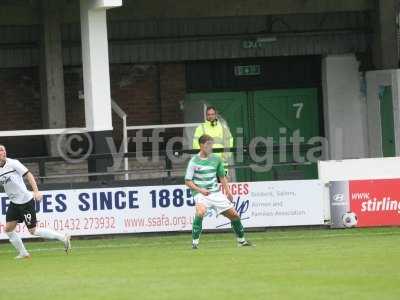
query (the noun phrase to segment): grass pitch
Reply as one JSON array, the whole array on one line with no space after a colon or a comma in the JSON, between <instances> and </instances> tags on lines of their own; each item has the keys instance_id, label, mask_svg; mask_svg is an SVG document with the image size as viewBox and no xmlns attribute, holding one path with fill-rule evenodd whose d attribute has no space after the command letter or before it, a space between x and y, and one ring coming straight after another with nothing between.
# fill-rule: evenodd
<instances>
[{"instance_id":1,"label":"grass pitch","mask_svg":"<svg viewBox=\"0 0 400 300\"><path fill-rule=\"evenodd\" d=\"M381 229L326 230L276 230L248 234L248 238L257 246L250 248L237 248L233 234L203 234L199 250L190 250L190 234L156 237L140 236L98 240L73 240L73 252L65 256L59 243L29 242L25 244L33 257L30 261L14 261L14 249L8 244L0 244L0 265L2 273L0 284L0 299L75 299L186 299L229 299L308 299L400 299L400 228L385 228Z\"/></svg>"}]
</instances>

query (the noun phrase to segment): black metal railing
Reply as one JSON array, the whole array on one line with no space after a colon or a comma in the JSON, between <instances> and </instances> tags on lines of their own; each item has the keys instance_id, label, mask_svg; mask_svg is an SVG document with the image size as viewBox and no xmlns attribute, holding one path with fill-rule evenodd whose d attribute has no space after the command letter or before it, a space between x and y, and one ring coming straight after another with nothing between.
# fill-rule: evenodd
<instances>
[{"instance_id":1,"label":"black metal railing","mask_svg":"<svg viewBox=\"0 0 400 300\"><path fill-rule=\"evenodd\" d=\"M153 151L145 150L140 152L142 157L152 158L155 156L161 158L165 164L165 169L162 170L153 168L115 171L111 172L97 171L85 173L58 175L47 176L46 163L53 162L67 162L63 157L44 156L19 158L22 163L34 163L38 164L39 175L38 175L40 183L43 183L46 178L59 178L76 177L78 176L91 178L97 176L130 174L140 172L144 173L157 171L158 172L164 171L167 177L171 177L172 172L176 170L171 159L173 156L178 158L185 154L195 154L199 151L195 149L177 149L169 150L161 149L158 151ZM274 145L271 150L268 147L264 146L251 147L247 145L242 148L238 148L234 147L230 148L224 148L214 149L215 153L227 152L236 153L242 153L243 157L249 157L251 151L260 156L263 155L272 150L273 155L279 154L283 147L287 153L294 150L295 145L289 144L287 145ZM92 154L86 157L85 161L89 161L94 162L98 160L109 160L118 156L118 158L135 158L138 156L138 152L129 152L125 153L114 153ZM287 165L304 165L311 164L311 161L299 162L290 159L290 161L274 163L270 166ZM248 168L255 163L245 159L246 162L232 164L227 167L236 169ZM298 148L299 153L303 153L317 146L315 145L301 144Z\"/></svg>"}]
</instances>

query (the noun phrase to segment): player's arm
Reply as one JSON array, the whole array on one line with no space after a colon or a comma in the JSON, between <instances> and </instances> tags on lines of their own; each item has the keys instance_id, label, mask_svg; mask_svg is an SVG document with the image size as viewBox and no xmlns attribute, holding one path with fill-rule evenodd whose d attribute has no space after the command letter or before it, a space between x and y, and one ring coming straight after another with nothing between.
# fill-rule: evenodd
<instances>
[{"instance_id":1,"label":"player's arm","mask_svg":"<svg viewBox=\"0 0 400 300\"><path fill-rule=\"evenodd\" d=\"M227 177L225 175L225 170L224 165L222 160L220 158L220 161L217 167L217 176L218 176L224 192L228 199L232 202L233 202L233 196L229 189Z\"/></svg>"},{"instance_id":2,"label":"player's arm","mask_svg":"<svg viewBox=\"0 0 400 300\"><path fill-rule=\"evenodd\" d=\"M191 180L186 179L185 182L186 186L187 186L191 189L196 191L206 196L207 196L211 193L207 190L199 187Z\"/></svg>"},{"instance_id":3,"label":"player's arm","mask_svg":"<svg viewBox=\"0 0 400 300\"><path fill-rule=\"evenodd\" d=\"M33 192L33 196L35 200L39 201L42 199L42 195L39 191L37 186L36 181L33 175L28 169L25 165L24 165L18 160L14 160L13 162L13 166L16 171L20 176L25 177L29 183L31 187Z\"/></svg>"},{"instance_id":4,"label":"player's arm","mask_svg":"<svg viewBox=\"0 0 400 300\"><path fill-rule=\"evenodd\" d=\"M31 172L29 171L28 171L25 176L30 185L33 192L34 198L37 201L41 201L43 197L42 193L38 190L37 184L35 178Z\"/></svg>"},{"instance_id":5,"label":"player's arm","mask_svg":"<svg viewBox=\"0 0 400 300\"><path fill-rule=\"evenodd\" d=\"M230 201L233 202L233 196L229 188L228 181L226 176L220 176L219 179L225 194Z\"/></svg>"}]
</instances>

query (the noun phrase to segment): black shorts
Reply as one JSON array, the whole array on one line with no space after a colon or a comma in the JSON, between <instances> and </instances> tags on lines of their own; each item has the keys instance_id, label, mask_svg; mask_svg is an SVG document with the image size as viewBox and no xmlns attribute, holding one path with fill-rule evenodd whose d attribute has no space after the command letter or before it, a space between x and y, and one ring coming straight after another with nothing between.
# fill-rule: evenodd
<instances>
[{"instance_id":1,"label":"black shorts","mask_svg":"<svg viewBox=\"0 0 400 300\"><path fill-rule=\"evenodd\" d=\"M12 202L10 202L10 204L7 210L6 215L6 222L9 222L16 221L19 223L25 222L26 225L28 229L30 229L36 227L37 221L36 217L35 202L32 198L30 201L24 204L16 204Z\"/></svg>"}]
</instances>

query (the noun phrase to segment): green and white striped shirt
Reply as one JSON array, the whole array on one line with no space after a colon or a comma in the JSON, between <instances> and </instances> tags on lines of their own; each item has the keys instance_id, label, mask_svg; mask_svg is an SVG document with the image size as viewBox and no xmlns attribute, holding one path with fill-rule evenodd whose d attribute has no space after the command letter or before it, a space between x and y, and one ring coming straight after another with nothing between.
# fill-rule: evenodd
<instances>
[{"instance_id":1,"label":"green and white striped shirt","mask_svg":"<svg viewBox=\"0 0 400 300\"><path fill-rule=\"evenodd\" d=\"M201 158L198 153L190 160L186 171L185 180L193 180L194 184L201 188L207 189L211 192L218 192L219 190L217 176L221 177L225 176L224 164L222 160L218 155L212 154L207 158ZM192 190L193 195L195 195L199 192Z\"/></svg>"}]
</instances>

